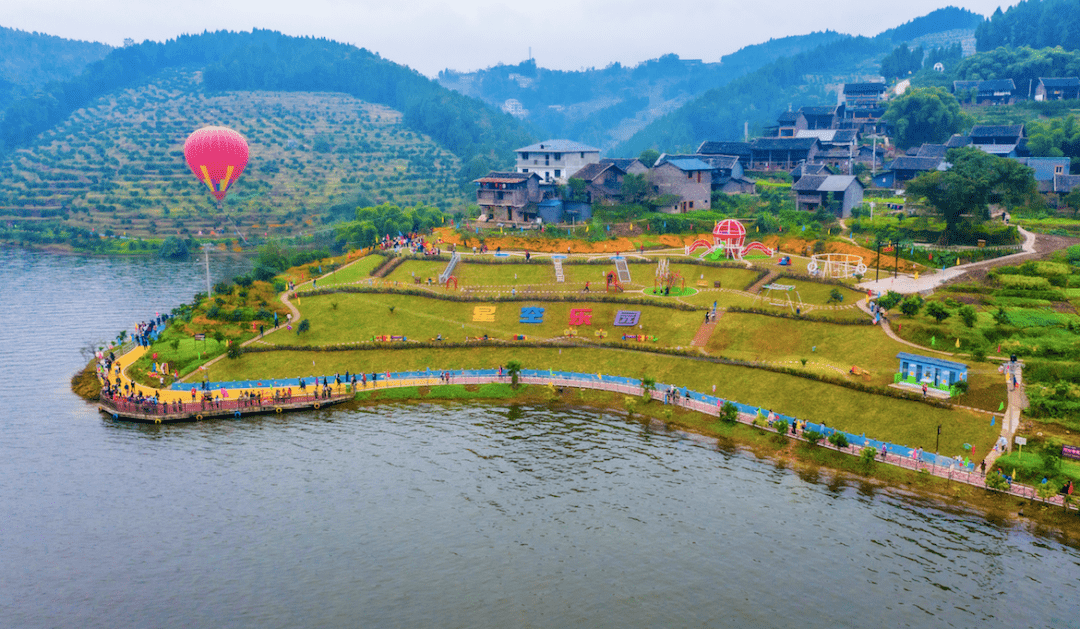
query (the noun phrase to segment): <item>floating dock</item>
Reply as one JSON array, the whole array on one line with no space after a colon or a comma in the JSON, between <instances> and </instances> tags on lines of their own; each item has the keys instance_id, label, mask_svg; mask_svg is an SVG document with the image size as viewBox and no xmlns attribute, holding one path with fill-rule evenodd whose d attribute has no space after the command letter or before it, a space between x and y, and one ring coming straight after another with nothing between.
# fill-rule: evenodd
<instances>
[{"instance_id":1,"label":"floating dock","mask_svg":"<svg viewBox=\"0 0 1080 629\"><path fill-rule=\"evenodd\" d=\"M323 397L312 395L275 400L271 398L224 400L158 404L150 403L137 403L122 399L115 399L102 396L99 400L99 411L119 420L147 423L172 423L198 421L209 419L239 418L250 415L291 412L303 410L316 409L345 402L354 398L353 392Z\"/></svg>"}]
</instances>

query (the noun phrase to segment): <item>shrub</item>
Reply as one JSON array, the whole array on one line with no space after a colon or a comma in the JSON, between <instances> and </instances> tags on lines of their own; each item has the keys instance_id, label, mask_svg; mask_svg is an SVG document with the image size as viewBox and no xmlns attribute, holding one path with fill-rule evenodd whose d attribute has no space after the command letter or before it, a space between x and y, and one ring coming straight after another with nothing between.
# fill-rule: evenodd
<instances>
[{"instance_id":1,"label":"shrub","mask_svg":"<svg viewBox=\"0 0 1080 629\"><path fill-rule=\"evenodd\" d=\"M628 413L628 415L633 416L636 410L637 403L637 399L631 396L624 396L624 405Z\"/></svg>"},{"instance_id":2,"label":"shrub","mask_svg":"<svg viewBox=\"0 0 1080 629\"><path fill-rule=\"evenodd\" d=\"M817 445L822 438L823 434L814 430L807 430L803 432L803 437L812 445Z\"/></svg>"},{"instance_id":3,"label":"shrub","mask_svg":"<svg viewBox=\"0 0 1080 629\"><path fill-rule=\"evenodd\" d=\"M309 319L304 318L299 324L297 328L297 333L298 335L302 333L310 330L310 323Z\"/></svg>"},{"instance_id":4,"label":"shrub","mask_svg":"<svg viewBox=\"0 0 1080 629\"><path fill-rule=\"evenodd\" d=\"M977 320L977 313L973 306L969 305L964 305L959 308L958 314L967 328L972 328Z\"/></svg>"},{"instance_id":5,"label":"shrub","mask_svg":"<svg viewBox=\"0 0 1080 629\"><path fill-rule=\"evenodd\" d=\"M719 412L718 418L725 423L735 423L738 418L738 409L732 402L726 401L722 406Z\"/></svg>"},{"instance_id":6,"label":"shrub","mask_svg":"<svg viewBox=\"0 0 1080 629\"><path fill-rule=\"evenodd\" d=\"M1007 491L1009 487L1009 483L1000 470L994 469L985 477L985 486L989 489L999 491Z\"/></svg>"},{"instance_id":7,"label":"shrub","mask_svg":"<svg viewBox=\"0 0 1080 629\"><path fill-rule=\"evenodd\" d=\"M789 429L789 425L786 421L782 420L777 420L773 422L773 426L777 433L781 435L786 435Z\"/></svg>"},{"instance_id":8,"label":"shrub","mask_svg":"<svg viewBox=\"0 0 1080 629\"><path fill-rule=\"evenodd\" d=\"M893 308L903 300L903 295L891 290L877 300L878 305L886 310L890 310Z\"/></svg>"},{"instance_id":9,"label":"shrub","mask_svg":"<svg viewBox=\"0 0 1080 629\"><path fill-rule=\"evenodd\" d=\"M872 466L876 459L878 452L872 447L864 447L860 453L860 463L863 467L868 468Z\"/></svg>"},{"instance_id":10,"label":"shrub","mask_svg":"<svg viewBox=\"0 0 1080 629\"><path fill-rule=\"evenodd\" d=\"M926 309L926 314L934 318L939 324L952 315L940 301L934 301L927 304Z\"/></svg>"},{"instance_id":11,"label":"shrub","mask_svg":"<svg viewBox=\"0 0 1080 629\"><path fill-rule=\"evenodd\" d=\"M846 448L849 444L846 434L842 432L834 432L828 436L827 440L836 447L840 449Z\"/></svg>"},{"instance_id":12,"label":"shrub","mask_svg":"<svg viewBox=\"0 0 1080 629\"><path fill-rule=\"evenodd\" d=\"M244 348L238 343L231 343L227 351L227 357L230 359L237 359L241 357L244 352Z\"/></svg>"},{"instance_id":13,"label":"shrub","mask_svg":"<svg viewBox=\"0 0 1080 629\"><path fill-rule=\"evenodd\" d=\"M904 298L900 305L900 309L903 314L912 317L916 316L921 309L924 303L924 299L919 295L915 294Z\"/></svg>"}]
</instances>

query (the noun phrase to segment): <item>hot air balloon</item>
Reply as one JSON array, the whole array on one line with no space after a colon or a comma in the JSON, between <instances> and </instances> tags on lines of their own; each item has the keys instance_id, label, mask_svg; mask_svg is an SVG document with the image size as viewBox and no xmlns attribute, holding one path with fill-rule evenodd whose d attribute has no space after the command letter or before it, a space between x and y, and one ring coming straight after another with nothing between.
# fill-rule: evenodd
<instances>
[{"instance_id":1,"label":"hot air balloon","mask_svg":"<svg viewBox=\"0 0 1080 629\"><path fill-rule=\"evenodd\" d=\"M222 202L230 187L243 171L248 159L248 147L246 141L237 131L223 127L212 126L198 129L189 136L184 145L184 154L188 165L197 178L205 184L216 199Z\"/></svg>"}]
</instances>

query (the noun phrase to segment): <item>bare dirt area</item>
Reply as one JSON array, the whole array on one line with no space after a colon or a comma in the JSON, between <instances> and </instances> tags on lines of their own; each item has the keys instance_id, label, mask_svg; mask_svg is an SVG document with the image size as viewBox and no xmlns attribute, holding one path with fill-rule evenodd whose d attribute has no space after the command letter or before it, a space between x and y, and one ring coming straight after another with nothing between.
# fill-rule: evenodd
<instances>
[{"instance_id":1,"label":"bare dirt area","mask_svg":"<svg viewBox=\"0 0 1080 629\"><path fill-rule=\"evenodd\" d=\"M1029 260L1039 260L1048 258L1055 252L1080 243L1080 238L1052 235L1037 233L1035 236L1034 253L1016 257L1011 257L1007 260L999 258L978 263L971 268L964 274L943 284L946 285L960 283L983 282L987 281L988 271L999 266L1016 265Z\"/></svg>"}]
</instances>

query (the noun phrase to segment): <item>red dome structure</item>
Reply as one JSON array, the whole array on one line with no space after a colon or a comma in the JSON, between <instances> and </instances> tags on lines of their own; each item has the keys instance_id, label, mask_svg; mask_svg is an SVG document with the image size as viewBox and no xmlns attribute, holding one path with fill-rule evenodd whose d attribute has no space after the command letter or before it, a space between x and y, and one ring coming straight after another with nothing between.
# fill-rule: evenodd
<instances>
[{"instance_id":1,"label":"red dome structure","mask_svg":"<svg viewBox=\"0 0 1080 629\"><path fill-rule=\"evenodd\" d=\"M717 223L713 229L714 243L717 245L724 245L725 252L732 257L741 257L741 252L745 242L746 236L746 232L745 228L738 220L732 219L726 219Z\"/></svg>"}]
</instances>

